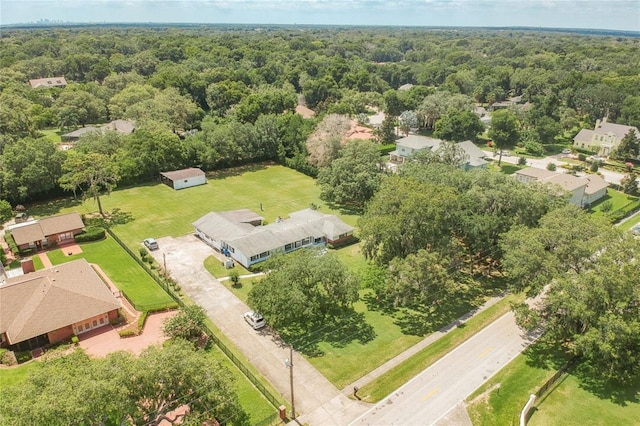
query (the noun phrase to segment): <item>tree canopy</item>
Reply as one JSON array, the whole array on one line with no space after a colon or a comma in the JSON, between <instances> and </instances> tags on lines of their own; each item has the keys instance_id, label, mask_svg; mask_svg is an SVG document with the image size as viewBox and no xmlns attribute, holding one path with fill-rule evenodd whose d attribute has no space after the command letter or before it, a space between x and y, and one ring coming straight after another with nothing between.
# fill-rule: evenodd
<instances>
[{"instance_id":1,"label":"tree canopy","mask_svg":"<svg viewBox=\"0 0 640 426\"><path fill-rule=\"evenodd\" d=\"M177 341L162 348L153 346L147 349L139 356L124 352L116 352L103 358L91 359L81 351L65 356L45 361L40 368L22 384L3 388L3 397L0 401L0 421L4 424L22 425L41 424L101 424L116 425L127 423L138 425L156 424L160 422L196 424L216 419L222 424L242 425L248 423L248 417L239 404L231 373L224 367L183 341ZM183 415L173 412L183 406L188 406L188 411Z\"/></svg>"},{"instance_id":2,"label":"tree canopy","mask_svg":"<svg viewBox=\"0 0 640 426\"><path fill-rule=\"evenodd\" d=\"M320 249L314 250L298 250L285 256L276 254L266 262L265 269L269 271L265 278L256 283L249 294L249 305L260 312L265 318L267 323L282 333L299 337L320 325L352 313L352 304L358 300L358 282L338 259L335 253Z\"/></svg>"}]
</instances>

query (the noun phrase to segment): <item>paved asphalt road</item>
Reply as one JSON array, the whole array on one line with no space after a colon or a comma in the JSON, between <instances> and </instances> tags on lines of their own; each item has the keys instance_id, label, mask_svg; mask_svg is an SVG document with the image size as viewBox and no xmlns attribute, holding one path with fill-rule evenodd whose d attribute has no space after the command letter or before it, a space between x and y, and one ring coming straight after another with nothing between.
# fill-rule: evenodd
<instances>
[{"instance_id":1,"label":"paved asphalt road","mask_svg":"<svg viewBox=\"0 0 640 426\"><path fill-rule=\"evenodd\" d=\"M351 425L434 425L453 408L510 361L532 342L538 336L531 334L524 334L516 324L514 314L510 312L500 318L390 395L355 421Z\"/></svg>"}]
</instances>

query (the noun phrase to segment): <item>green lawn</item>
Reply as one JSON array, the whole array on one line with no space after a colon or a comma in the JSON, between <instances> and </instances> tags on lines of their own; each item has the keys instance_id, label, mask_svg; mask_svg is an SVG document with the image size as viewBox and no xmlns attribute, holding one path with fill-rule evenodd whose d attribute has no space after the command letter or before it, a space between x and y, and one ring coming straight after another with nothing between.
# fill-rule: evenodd
<instances>
[{"instance_id":1,"label":"green lawn","mask_svg":"<svg viewBox=\"0 0 640 426\"><path fill-rule=\"evenodd\" d=\"M624 231L627 231L631 229L634 225L639 224L640 224L640 213L630 218L630 219L619 225L619 228Z\"/></svg>"},{"instance_id":2,"label":"green lawn","mask_svg":"<svg viewBox=\"0 0 640 426\"><path fill-rule=\"evenodd\" d=\"M474 393L467 398L468 412L474 425L482 426L487 425L518 425L520 412L528 400L530 395L538 390L566 361L567 357L549 345L541 341L529 347L490 379ZM565 424L563 419L559 423L557 418L552 424ZM496 384L500 384L500 389L495 388Z\"/></svg>"},{"instance_id":3,"label":"green lawn","mask_svg":"<svg viewBox=\"0 0 640 426\"><path fill-rule=\"evenodd\" d=\"M219 361L230 370L235 378L236 391L241 405L249 415L249 424L256 425L270 425L276 423L277 411L264 397L231 361L214 345L214 349L207 351L211 358Z\"/></svg>"},{"instance_id":4,"label":"green lawn","mask_svg":"<svg viewBox=\"0 0 640 426\"><path fill-rule=\"evenodd\" d=\"M49 258L53 264L58 264L84 257L88 262L98 264L120 290L123 290L132 301L140 305L155 305L173 302L173 300L112 238L108 237L101 241L80 244L83 252L77 255L66 256L61 249L52 250L47 253Z\"/></svg>"},{"instance_id":5,"label":"green lawn","mask_svg":"<svg viewBox=\"0 0 640 426\"><path fill-rule=\"evenodd\" d=\"M37 372L40 367L40 363L36 361L33 361L17 366L9 368L0 368L0 391L6 387L21 383L26 380L29 375L33 372Z\"/></svg>"},{"instance_id":6,"label":"green lawn","mask_svg":"<svg viewBox=\"0 0 640 426\"><path fill-rule=\"evenodd\" d=\"M628 204L638 199L637 197L633 197L623 193L623 192L608 188L606 196L602 198L592 205L588 212L595 217L607 216L602 210L603 205L609 204L609 201L612 205L612 209L608 213L612 213L624 207Z\"/></svg>"},{"instance_id":7,"label":"green lawn","mask_svg":"<svg viewBox=\"0 0 640 426\"><path fill-rule=\"evenodd\" d=\"M39 132L46 137L55 143L60 143L61 141L61 136L62 132L58 128L54 128L52 129L48 129L40 130Z\"/></svg>"},{"instance_id":8,"label":"green lawn","mask_svg":"<svg viewBox=\"0 0 640 426\"><path fill-rule=\"evenodd\" d=\"M211 256L205 259L204 265L211 275L217 278L221 278L226 277L230 275L231 271L237 271L239 275L245 275L251 273L238 263L234 263L234 268L226 268L219 259L214 256Z\"/></svg>"},{"instance_id":9,"label":"green lawn","mask_svg":"<svg viewBox=\"0 0 640 426\"><path fill-rule=\"evenodd\" d=\"M598 390L598 394L589 392L579 378L580 371L578 367L577 375L573 373L568 375L549 393L538 401L528 424L532 426L541 426L559 423L559 418L564 426L599 425L603 426L614 425L640 425L640 379L636 385L625 388L618 386L608 385Z\"/></svg>"},{"instance_id":10,"label":"green lawn","mask_svg":"<svg viewBox=\"0 0 640 426\"><path fill-rule=\"evenodd\" d=\"M128 223L115 226L114 230L127 245L135 250L143 239L149 237L178 236L193 232L192 222L209 212L248 208L263 216L268 223L274 222L278 216L286 217L289 213L310 207L311 203L318 205L321 212L339 215L346 223L356 226L357 215L332 210L319 199L320 190L312 178L288 168L276 165L254 165L218 173L208 180L206 185L176 191L163 184L157 183L119 189L106 196L101 197L104 210L109 211L117 208L129 215L131 219ZM30 213L37 215L49 215L77 211L81 214L91 213L97 211L97 205L92 199L82 203L73 203L68 199L43 205L30 207Z\"/></svg>"},{"instance_id":11,"label":"green lawn","mask_svg":"<svg viewBox=\"0 0 640 426\"><path fill-rule=\"evenodd\" d=\"M640 382L626 388L613 385L594 385L592 391L588 389L591 381L580 365L575 370L561 378L547 393L537 400L528 424L534 426L557 424L568 425L640 425ZM468 410L474 425L519 425L519 415L530 395L536 392L568 360L567 356L542 340L531 346L467 398ZM495 387L500 384L499 390Z\"/></svg>"}]
</instances>

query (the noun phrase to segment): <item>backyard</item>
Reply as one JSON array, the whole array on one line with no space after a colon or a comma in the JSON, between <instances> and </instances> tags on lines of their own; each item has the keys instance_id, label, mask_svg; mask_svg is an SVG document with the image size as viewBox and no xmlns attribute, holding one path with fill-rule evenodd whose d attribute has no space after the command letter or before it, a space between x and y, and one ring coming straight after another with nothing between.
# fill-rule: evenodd
<instances>
[{"instance_id":1,"label":"backyard","mask_svg":"<svg viewBox=\"0 0 640 426\"><path fill-rule=\"evenodd\" d=\"M108 236L105 240L81 244L82 253L69 256L65 255L62 249L58 249L47 252L48 257L54 265L71 261L82 257L91 263L98 264L120 290L124 291L129 298L137 305L146 306L157 306L174 303L173 299L152 279L140 265L133 260L121 246Z\"/></svg>"},{"instance_id":2,"label":"backyard","mask_svg":"<svg viewBox=\"0 0 640 426\"><path fill-rule=\"evenodd\" d=\"M356 215L333 211L319 199L320 191L312 178L282 166L263 164L243 167L211 175L206 184L182 190L175 190L161 183L154 183L133 187L117 189L109 195L100 197L105 211L119 210L120 214L117 220L124 223L115 226L114 231L131 248L136 251L142 240L148 237L178 236L193 232L192 222L211 211L222 211L247 208L263 216L267 223L271 223L279 216L286 217L289 213L316 205L323 213L336 214L347 223L354 226L357 220ZM81 203L67 199L30 208L30 215L51 215L76 211L81 214L88 214L97 212L97 205L92 199Z\"/></svg>"}]
</instances>

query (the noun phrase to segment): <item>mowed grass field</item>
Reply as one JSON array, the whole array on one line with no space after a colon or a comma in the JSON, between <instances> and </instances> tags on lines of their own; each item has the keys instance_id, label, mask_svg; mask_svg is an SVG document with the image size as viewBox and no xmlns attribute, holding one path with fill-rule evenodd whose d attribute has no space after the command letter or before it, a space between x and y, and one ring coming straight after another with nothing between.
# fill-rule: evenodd
<instances>
[{"instance_id":1,"label":"mowed grass field","mask_svg":"<svg viewBox=\"0 0 640 426\"><path fill-rule=\"evenodd\" d=\"M118 189L107 196L100 197L105 212L117 209L129 215L132 220L125 224L115 226L114 231L135 251L143 239L149 237L178 236L193 232L192 222L211 211L222 211L247 208L263 216L268 223L274 222L278 216L285 217L292 212L308 208L314 203L323 213L336 214L349 224L355 227L357 220L357 215L344 214L331 209L319 199L320 191L314 179L288 168L277 165L254 165L219 173L208 179L207 184L177 191L161 183ZM66 205L55 212L47 211L48 214L64 213L75 210L82 214L95 213L98 205L92 200L88 200L81 204Z\"/></svg>"}]
</instances>

